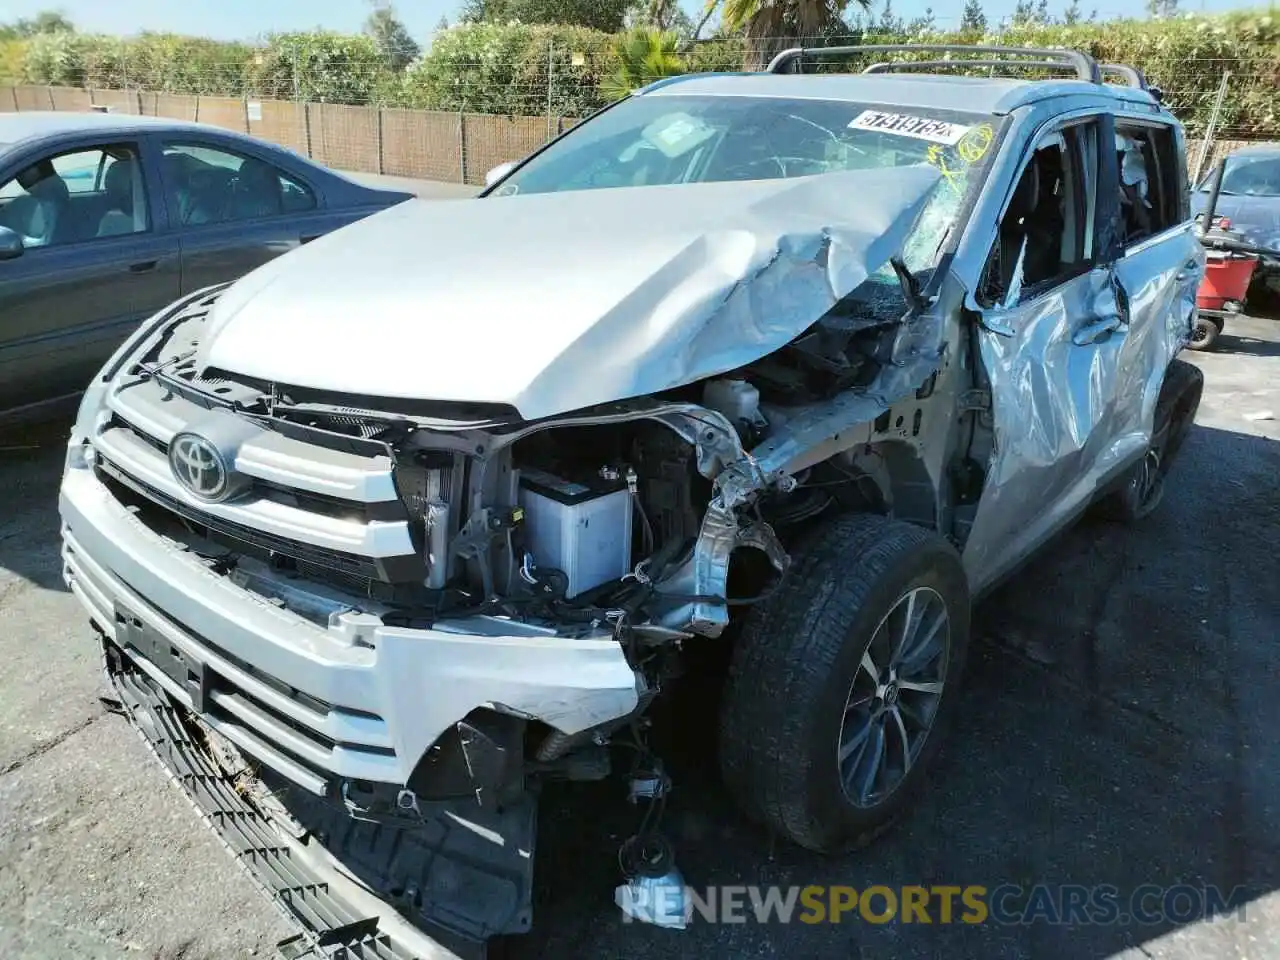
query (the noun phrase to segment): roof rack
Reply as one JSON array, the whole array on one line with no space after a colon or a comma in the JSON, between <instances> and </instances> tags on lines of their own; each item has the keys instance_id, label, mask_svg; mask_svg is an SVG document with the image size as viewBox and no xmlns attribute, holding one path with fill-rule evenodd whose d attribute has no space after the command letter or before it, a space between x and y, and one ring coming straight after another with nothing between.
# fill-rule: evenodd
<instances>
[{"instance_id":1,"label":"roof rack","mask_svg":"<svg viewBox=\"0 0 1280 960\"><path fill-rule=\"evenodd\" d=\"M1016 67L1020 69L1046 69L1067 70L1077 72L1076 65L1059 60L1021 60L1013 61L994 59L978 59L946 59L919 61L885 61L872 64L863 70L863 74L870 74L942 68L999 67Z\"/></svg>"},{"instance_id":2,"label":"roof rack","mask_svg":"<svg viewBox=\"0 0 1280 960\"><path fill-rule=\"evenodd\" d=\"M1142 70L1125 64L1101 64L1100 69L1104 77L1108 75L1117 76L1124 80L1126 86L1146 92L1159 104L1163 102L1164 91L1160 88L1149 84Z\"/></svg>"},{"instance_id":3,"label":"roof rack","mask_svg":"<svg viewBox=\"0 0 1280 960\"><path fill-rule=\"evenodd\" d=\"M1038 58L1028 65L1025 60L963 61L930 61L929 65L983 65L1045 67L1074 70L1076 78L1095 83L1102 83L1102 70L1093 58L1081 51L1044 48L1029 48L956 44L870 44L864 45L807 48L799 47L783 51L774 58L765 70L770 73L797 72L804 58L814 56L858 56L870 53L905 52L961 53Z\"/></svg>"},{"instance_id":4,"label":"roof rack","mask_svg":"<svg viewBox=\"0 0 1280 960\"><path fill-rule=\"evenodd\" d=\"M1146 90L1150 89L1144 74L1140 69L1125 64L1101 64L1100 69L1104 77L1108 75L1118 76L1125 81L1125 85L1135 89Z\"/></svg>"}]
</instances>

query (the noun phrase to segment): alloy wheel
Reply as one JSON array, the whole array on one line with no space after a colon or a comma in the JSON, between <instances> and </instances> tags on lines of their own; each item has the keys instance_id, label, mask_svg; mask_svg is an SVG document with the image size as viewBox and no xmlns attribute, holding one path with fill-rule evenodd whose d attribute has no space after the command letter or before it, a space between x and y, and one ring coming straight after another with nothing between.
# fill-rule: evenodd
<instances>
[{"instance_id":1,"label":"alloy wheel","mask_svg":"<svg viewBox=\"0 0 1280 960\"><path fill-rule=\"evenodd\" d=\"M846 798L857 807L868 808L882 804L900 786L912 768L931 731L945 687L950 638L950 619L943 597L930 587L916 587L900 597L878 626L862 654L844 709L838 747L839 774Z\"/></svg>"}]
</instances>

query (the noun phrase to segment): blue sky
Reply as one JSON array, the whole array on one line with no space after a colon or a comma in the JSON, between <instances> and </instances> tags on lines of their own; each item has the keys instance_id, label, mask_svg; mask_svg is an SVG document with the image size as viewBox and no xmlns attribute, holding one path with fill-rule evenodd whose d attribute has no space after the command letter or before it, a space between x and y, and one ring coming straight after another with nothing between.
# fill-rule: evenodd
<instances>
[{"instance_id":1,"label":"blue sky","mask_svg":"<svg viewBox=\"0 0 1280 960\"><path fill-rule=\"evenodd\" d=\"M369 10L367 0L0 0L0 23L52 8L59 9L84 30L130 35L143 30L166 31L228 39L250 39L270 31L299 30L317 27L350 32L358 31ZM462 0L399 0L394 6L415 37L423 38L432 31L443 13L452 19ZM910 19L930 5L940 25L958 21L964 0L893 0L894 12ZM1096 7L1100 16L1117 15L1126 10L1142 10L1143 0L1081 0L1086 12ZM1216 11L1252 4L1229 0L1182 0L1182 9ZM1012 12L1015 0L985 0L984 6L990 19ZM682 0L685 9L695 14L701 7L702 0ZM1069 0L1051 0L1051 8L1064 7ZM885 0L875 0L877 10Z\"/></svg>"}]
</instances>

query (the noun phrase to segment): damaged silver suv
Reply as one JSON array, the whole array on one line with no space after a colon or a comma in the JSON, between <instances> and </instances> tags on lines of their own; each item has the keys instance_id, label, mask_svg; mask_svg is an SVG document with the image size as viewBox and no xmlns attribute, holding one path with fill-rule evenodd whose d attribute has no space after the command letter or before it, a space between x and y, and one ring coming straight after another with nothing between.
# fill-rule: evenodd
<instances>
[{"instance_id":1,"label":"damaged silver suv","mask_svg":"<svg viewBox=\"0 0 1280 960\"><path fill-rule=\"evenodd\" d=\"M646 744L644 717L693 646L733 637L719 744L725 782L746 812L795 843L824 852L870 841L908 808L957 700L973 602L1091 505L1135 521L1154 508L1201 399L1199 373L1175 358L1191 332L1204 255L1190 224L1182 128L1135 72L1064 51L976 50L982 60L901 62L898 47L786 52L764 74L688 76L658 83L610 107L497 177L479 200L407 203L321 239L229 285L186 298L144 324L90 385L71 438L61 494L66 582L89 611L120 706L236 851L318 942L359 947L361 956L425 956L426 935L457 945L529 929L537 787L548 779L601 779L622 754L636 801L659 803L670 781ZM662 872L669 858L649 819L621 858L636 874ZM860 74L806 70L819 55L886 54ZM964 64L1069 75L1033 80L953 75Z\"/></svg>"}]
</instances>

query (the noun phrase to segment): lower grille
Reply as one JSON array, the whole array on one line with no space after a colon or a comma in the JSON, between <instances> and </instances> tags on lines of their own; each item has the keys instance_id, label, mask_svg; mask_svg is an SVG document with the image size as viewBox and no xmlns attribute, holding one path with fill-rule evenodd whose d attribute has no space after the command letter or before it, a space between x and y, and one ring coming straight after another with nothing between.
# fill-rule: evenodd
<instances>
[{"instance_id":1,"label":"lower grille","mask_svg":"<svg viewBox=\"0 0 1280 960\"><path fill-rule=\"evenodd\" d=\"M108 656L108 668L124 712L153 753L195 805L203 819L220 835L239 862L303 931L277 945L279 956L293 958L347 956L379 960L416 960L420 958L458 956L423 937L402 935L357 895L336 869L323 870L324 859L309 854L308 847L317 845L314 839L295 840L272 821L262 808L246 797L243 784L228 777L216 764L194 719L180 711L148 677L117 663L113 670Z\"/></svg>"}]
</instances>

